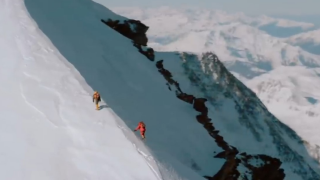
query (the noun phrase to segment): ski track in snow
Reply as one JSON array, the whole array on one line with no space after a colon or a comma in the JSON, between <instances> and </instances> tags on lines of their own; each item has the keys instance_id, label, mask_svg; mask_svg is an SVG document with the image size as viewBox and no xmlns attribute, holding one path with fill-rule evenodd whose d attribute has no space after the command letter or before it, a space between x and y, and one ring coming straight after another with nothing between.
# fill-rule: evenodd
<instances>
[{"instance_id":1,"label":"ski track in snow","mask_svg":"<svg viewBox=\"0 0 320 180\"><path fill-rule=\"evenodd\" d=\"M22 86L20 83L21 94L22 98L26 101L24 102L29 105L29 106L40 114L46 119L55 127L59 127L59 125L57 125L54 121L49 119L44 112L41 111L37 106L32 104L32 103L28 101L25 95L24 95Z\"/></svg>"}]
</instances>

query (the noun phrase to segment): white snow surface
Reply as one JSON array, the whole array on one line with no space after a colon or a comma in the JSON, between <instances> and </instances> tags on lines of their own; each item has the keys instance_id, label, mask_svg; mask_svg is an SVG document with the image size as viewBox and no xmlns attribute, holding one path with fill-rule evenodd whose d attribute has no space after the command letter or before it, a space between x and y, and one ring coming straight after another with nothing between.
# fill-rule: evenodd
<instances>
[{"instance_id":1,"label":"white snow surface","mask_svg":"<svg viewBox=\"0 0 320 180\"><path fill-rule=\"evenodd\" d=\"M1 87L1 116L0 141L1 145L0 152L0 160L2 164L0 172L0 179L13 180L33 180L37 179L46 180L88 179L139 180L155 180L159 179L160 174L157 166L150 156L149 150L135 137L130 133L128 128L111 109L106 108L97 113L91 100L92 90L74 67L64 59L50 41L38 28L27 12L23 0L12 0L6 1L0 0L0 23L6 25L1 27L0 49L1 73L0 79Z\"/></svg>"},{"instance_id":2,"label":"white snow surface","mask_svg":"<svg viewBox=\"0 0 320 180\"><path fill-rule=\"evenodd\" d=\"M320 110L319 106L320 98L320 55L310 53L298 46L295 46L295 40L302 42L305 40L311 40L317 43L319 36L319 30L311 31L293 36L288 39L274 37L259 29L259 27L271 23L275 23L279 26L308 28L313 27L311 24L290 21L288 20L271 18L266 16L249 17L242 14L230 14L222 11L208 10L181 9L164 7L154 8L122 7L112 8L116 12L129 18L138 19L150 27L150 31L148 31L149 45L158 51L170 51L189 52L198 54L209 51L216 53L219 58L234 75L256 93L263 102L273 114L283 122L295 130L304 140L308 141L312 144L320 145L320 141L318 129L319 125Z\"/></svg>"},{"instance_id":3,"label":"white snow surface","mask_svg":"<svg viewBox=\"0 0 320 180\"><path fill-rule=\"evenodd\" d=\"M288 43L292 45L298 46L307 51L314 54L320 55L320 29L315 30L302 33L292 36L288 38L284 38L284 42Z\"/></svg>"},{"instance_id":4,"label":"white snow surface","mask_svg":"<svg viewBox=\"0 0 320 180\"><path fill-rule=\"evenodd\" d=\"M320 112L320 104L318 100L320 100L320 80L319 76L320 72L319 68L312 70L305 67L299 67L293 68L284 66L278 68L273 71L252 79L253 80L247 82L247 86L252 87L252 89L267 106L271 113L272 112L283 122L288 125L306 140L315 144L320 144L319 134L318 132ZM309 99L315 99L315 102Z\"/></svg>"}]
</instances>

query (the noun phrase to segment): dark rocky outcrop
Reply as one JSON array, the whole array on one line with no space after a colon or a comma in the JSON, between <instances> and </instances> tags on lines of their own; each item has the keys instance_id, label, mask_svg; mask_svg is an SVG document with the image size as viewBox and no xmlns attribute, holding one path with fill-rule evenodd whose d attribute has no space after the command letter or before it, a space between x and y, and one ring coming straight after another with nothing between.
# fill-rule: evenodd
<instances>
[{"instance_id":1,"label":"dark rocky outcrop","mask_svg":"<svg viewBox=\"0 0 320 180\"><path fill-rule=\"evenodd\" d=\"M192 95L191 95L184 93L178 93L177 91L177 97L182 100L188 103L193 104L195 97Z\"/></svg>"},{"instance_id":2,"label":"dark rocky outcrop","mask_svg":"<svg viewBox=\"0 0 320 180\"><path fill-rule=\"evenodd\" d=\"M155 58L154 51L152 48L147 47L146 50L144 50L142 49L142 45L141 45L134 43L133 45L137 48L140 53L147 57L150 61L154 61Z\"/></svg>"},{"instance_id":3,"label":"dark rocky outcrop","mask_svg":"<svg viewBox=\"0 0 320 180\"><path fill-rule=\"evenodd\" d=\"M110 20L112 19L104 20L102 19L101 21L105 24L109 26L111 28L115 30L124 36L130 39L136 44L147 46L148 39L146 35L146 31L150 28L139 21L130 19L122 21L121 23L119 20Z\"/></svg>"},{"instance_id":4,"label":"dark rocky outcrop","mask_svg":"<svg viewBox=\"0 0 320 180\"><path fill-rule=\"evenodd\" d=\"M196 111L200 112L204 115L207 115L208 111L208 109L205 104L205 102L208 100L204 98L197 98L194 100L193 107Z\"/></svg>"},{"instance_id":5,"label":"dark rocky outcrop","mask_svg":"<svg viewBox=\"0 0 320 180\"><path fill-rule=\"evenodd\" d=\"M178 82L172 79L172 74L168 70L163 67L163 60L160 60L156 62L156 67L157 67L159 72L163 75L163 77L167 80L168 84L173 85L175 86L177 90L176 92L177 96L182 93L183 93ZM170 90L172 89L170 88L169 88Z\"/></svg>"},{"instance_id":6,"label":"dark rocky outcrop","mask_svg":"<svg viewBox=\"0 0 320 180\"><path fill-rule=\"evenodd\" d=\"M242 153L240 158L239 159L245 167L249 169L252 173L252 179L255 180L271 180L269 179L276 180L280 180L284 179L285 175L283 169L280 168L281 164L282 164L280 160L264 155L259 155L253 156L245 154L247 153ZM255 165L253 165L249 163L251 160L251 163L253 159L261 160L266 163Z\"/></svg>"},{"instance_id":7,"label":"dark rocky outcrop","mask_svg":"<svg viewBox=\"0 0 320 180\"><path fill-rule=\"evenodd\" d=\"M137 47L139 52L146 56L149 60L154 61L155 57L153 48L146 48L146 50L143 50L142 46L147 46L148 39L146 35L146 31L150 28L137 20L128 19L121 22L118 20L110 20L112 19L104 20L102 19L101 21L108 26L121 34L126 37L132 40L134 46Z\"/></svg>"},{"instance_id":8,"label":"dark rocky outcrop","mask_svg":"<svg viewBox=\"0 0 320 180\"><path fill-rule=\"evenodd\" d=\"M159 69L164 69L163 62L163 60L160 60L156 62L156 67Z\"/></svg>"}]
</instances>

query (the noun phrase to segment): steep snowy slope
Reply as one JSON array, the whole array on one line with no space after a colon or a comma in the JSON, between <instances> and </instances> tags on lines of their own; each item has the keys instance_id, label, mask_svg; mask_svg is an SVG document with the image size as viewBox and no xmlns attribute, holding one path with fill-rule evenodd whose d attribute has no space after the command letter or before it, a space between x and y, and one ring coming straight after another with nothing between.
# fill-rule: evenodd
<instances>
[{"instance_id":1,"label":"steep snowy slope","mask_svg":"<svg viewBox=\"0 0 320 180\"><path fill-rule=\"evenodd\" d=\"M121 180L126 179L157 180L158 170L152 159L148 160L139 153L139 149L150 155L146 147L133 136L128 140L119 126L126 130L127 126L109 109L104 109L98 112L94 109L91 99L92 90L76 70L61 56L59 52L43 34L29 16L22 0L11 0L9 1L0 1L0 23L4 25L0 29L0 57L1 65L0 69L1 97L0 106L1 110L0 145L0 160L2 164L0 172L0 179L11 180L60 180L83 179L106 179ZM135 148L132 143L136 144Z\"/></svg>"},{"instance_id":2,"label":"steep snowy slope","mask_svg":"<svg viewBox=\"0 0 320 180\"><path fill-rule=\"evenodd\" d=\"M320 29L312 31L311 31L295 35L284 40L287 42L287 43L298 46L307 51L311 53L317 54L320 55Z\"/></svg>"},{"instance_id":3,"label":"steep snowy slope","mask_svg":"<svg viewBox=\"0 0 320 180\"><path fill-rule=\"evenodd\" d=\"M161 179L179 179L204 180L203 175L214 175L226 160L207 161L212 157L213 151L221 152L221 150L194 119L196 112L168 91L163 78L158 72L154 64L149 62L144 56L140 54L130 41L101 22L100 18L110 18L123 19L103 7L86 0L81 1L75 0L52 1L48 0L25 0L26 6L31 16L37 23L39 27L59 50L66 59L74 65L92 88L99 91L107 104L106 111L112 109L127 124L122 125L124 133L139 147L145 154L147 160L155 159L160 166ZM132 131L126 128L127 125L132 129L136 127L139 121L145 121L147 128L146 140L144 141L152 150L151 154L136 142ZM87 104L89 110L95 113L94 116L79 114L87 119L88 123L96 124L109 116L95 111L90 96L79 96L87 99L83 104ZM105 134L97 134L91 138L99 138L100 136L109 141L121 143L121 139L116 138L123 136L116 133L118 129L105 129ZM144 168L134 156L131 160L119 161L123 165L123 171L127 170L125 164ZM119 149L114 150L122 152L124 157L132 156L129 152ZM106 144L102 152L114 149L111 145ZM116 154L102 154L98 156L109 156L112 160ZM132 178L139 179L149 179L132 175ZM142 172L137 169L132 168L137 174ZM102 179L117 179L106 176ZM112 163L113 161L105 159L106 163ZM82 119L75 118L76 123ZM176 178L172 172L177 172ZM77 9L77 11L70 11L70 9ZM111 173L107 169L104 173ZM72 91L72 96L77 93ZM94 118L98 115L101 119ZM117 173L122 174L122 172L113 171ZM147 175L149 170L145 169Z\"/></svg>"},{"instance_id":4,"label":"steep snowy slope","mask_svg":"<svg viewBox=\"0 0 320 180\"><path fill-rule=\"evenodd\" d=\"M148 34L151 43L148 44L156 50L163 51L187 51L199 53L199 52L214 51L234 75L249 87L255 91L269 109L273 113L282 121L294 128L303 138L313 144L320 144L320 139L316 138L318 133L317 129L308 127L317 127L316 123L320 110L317 105L318 103L320 89L318 85L320 70L320 56L308 52L299 47L294 46L284 42L284 40L269 35L258 29L252 25L247 24L238 19L231 18L227 21L227 15L223 15L219 13L213 14L208 16L203 13L196 13L191 16L185 16L190 12L182 13L178 10L162 8L157 11L145 10L141 10L133 8L116 8L117 11L130 17L140 17L144 19L143 22L152 24L151 29L152 32ZM173 21L168 18L179 19L179 21ZM215 23L216 21L229 23ZM291 85L280 85L289 83ZM286 109L286 113L282 112Z\"/></svg>"},{"instance_id":5,"label":"steep snowy slope","mask_svg":"<svg viewBox=\"0 0 320 180\"><path fill-rule=\"evenodd\" d=\"M222 179L222 180L243 178L252 179L294 179L319 179L319 174L318 164L310 157L298 136L289 128L282 124L271 114L267 110L254 94L228 72L216 57L210 53L198 58L193 55L185 55L181 57L173 53L154 53L153 50L141 45L146 43L145 33L148 28L139 22L125 19L116 15L99 5L86 0L62 0L58 1L42 0L26 0L26 7L40 28L69 62L78 70L88 84L96 90L100 91L104 100L108 105L130 128L134 128L140 120L144 120L147 126L147 137L144 143L150 148L151 152L147 159L152 158L165 169L160 168L162 179L188 179L192 180L203 179ZM134 139L130 130L124 129L130 140ZM168 168L177 174L165 173ZM183 92L195 94L194 96L185 94ZM164 57L165 61L157 61ZM71 7L77 11L70 11ZM216 72L216 77L211 76ZM173 72L173 78L169 71Z\"/></svg>"}]
</instances>

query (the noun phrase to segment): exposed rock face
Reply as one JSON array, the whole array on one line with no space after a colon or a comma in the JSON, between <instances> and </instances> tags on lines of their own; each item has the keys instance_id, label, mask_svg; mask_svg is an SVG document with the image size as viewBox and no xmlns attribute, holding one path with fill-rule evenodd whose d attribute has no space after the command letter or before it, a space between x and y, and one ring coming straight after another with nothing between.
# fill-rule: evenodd
<instances>
[{"instance_id":1,"label":"exposed rock face","mask_svg":"<svg viewBox=\"0 0 320 180\"><path fill-rule=\"evenodd\" d=\"M193 104L195 97L192 95L191 95L184 93L177 93L177 97L182 100L188 103Z\"/></svg>"},{"instance_id":2,"label":"exposed rock face","mask_svg":"<svg viewBox=\"0 0 320 180\"><path fill-rule=\"evenodd\" d=\"M158 62L157 60L156 66L158 69L158 70L163 76L167 81L168 82L167 86L168 85L170 90L172 90L170 86L170 85L174 85L175 86L177 90L176 93L177 95L182 93L182 92L180 88L180 86L178 82L172 79L172 74L168 70L164 68L163 64L163 60L159 60Z\"/></svg>"},{"instance_id":3,"label":"exposed rock face","mask_svg":"<svg viewBox=\"0 0 320 180\"><path fill-rule=\"evenodd\" d=\"M243 151L241 154L237 148L232 146L227 142L224 139L215 128L212 122L212 119L208 117L208 107L206 106L206 102L213 104L215 108L219 108L220 104L219 99L212 98L211 96L201 97L196 97L193 95L184 93L181 89L178 82L174 80L170 71L164 68L163 60L158 60L155 64L160 74L164 77L167 82L168 89L172 92L172 88L175 88L176 97L181 100L187 103L192 104L194 109L199 113L195 118L215 141L216 144L224 150L212 158L219 158L227 160L216 175L204 175L205 178L209 180L236 180L241 177L242 179L263 180L283 180L285 177L284 170L280 167L282 163L279 159L262 154L256 155L249 155ZM139 21L129 20L119 23L119 21L109 20L107 21L101 20L103 22L123 35L133 40L133 44L141 54L145 55L149 60L154 61L155 59L153 48L142 49L147 45L147 39L145 34L148 28ZM247 116L255 117L256 111L266 110L264 106L261 106L262 109L257 110L256 106L261 102L256 103L253 99L246 97L256 97L252 90L243 95L243 101L239 102L235 101L235 108L238 112L240 116L239 121L247 125L248 129L254 133L256 129L260 129L259 125L251 126ZM232 91L236 91L239 87L235 85L236 78L232 77L230 79L228 72L224 66L212 52L211 55L215 57L217 65L217 70L218 78L222 77L227 79L227 84L228 91L224 91L221 86L212 84L209 88L215 88L217 91L222 92L225 98L232 98ZM246 173L240 173L238 169L239 165L246 168ZM195 82L198 80L196 76L189 77L191 82ZM251 160L259 160L260 164L252 164ZM259 141L259 135L257 132L256 136ZM133 29L130 25L135 25ZM317 177L317 175L312 175L313 177Z\"/></svg>"},{"instance_id":4,"label":"exposed rock face","mask_svg":"<svg viewBox=\"0 0 320 180\"><path fill-rule=\"evenodd\" d=\"M280 169L281 163L281 161L275 158L272 158L268 156L264 155L259 155L253 156L245 154L247 153L242 153L239 159L243 165L249 169L252 173L251 175L253 180L257 179L262 180L271 180L269 179L276 180L280 180L284 179L285 175L283 169ZM253 160L253 159L257 159L262 160L267 163L260 164L262 165L258 167L250 164L249 162Z\"/></svg>"},{"instance_id":5,"label":"exposed rock face","mask_svg":"<svg viewBox=\"0 0 320 180\"><path fill-rule=\"evenodd\" d=\"M204 98L197 98L194 100L193 107L196 111L200 112L204 115L207 115L208 111L208 109L205 104L205 102L208 100Z\"/></svg>"},{"instance_id":6,"label":"exposed rock face","mask_svg":"<svg viewBox=\"0 0 320 180\"><path fill-rule=\"evenodd\" d=\"M113 20L109 19L107 20L101 20L102 22L108 26L121 34L126 37L132 40L134 45L134 46L138 48L139 52L146 56L149 60L154 61L155 57L153 48L146 48L146 50L143 50L142 46L147 46L148 39L146 35L146 31L150 28L139 21L130 19L122 21L121 23L119 20Z\"/></svg>"},{"instance_id":7,"label":"exposed rock face","mask_svg":"<svg viewBox=\"0 0 320 180\"><path fill-rule=\"evenodd\" d=\"M113 20L110 19L106 20L101 20L102 22L115 30L124 36L132 40L136 44L147 46L148 39L147 38L146 33L149 28L150 27L148 27L139 21L130 19L120 23L120 21L118 20Z\"/></svg>"},{"instance_id":8,"label":"exposed rock face","mask_svg":"<svg viewBox=\"0 0 320 180\"><path fill-rule=\"evenodd\" d=\"M142 46L138 44L134 43L134 46L137 47L138 51L145 56L151 61L154 61L155 58L154 51L153 49L148 47L148 48L145 49L147 50L143 50Z\"/></svg>"}]
</instances>

